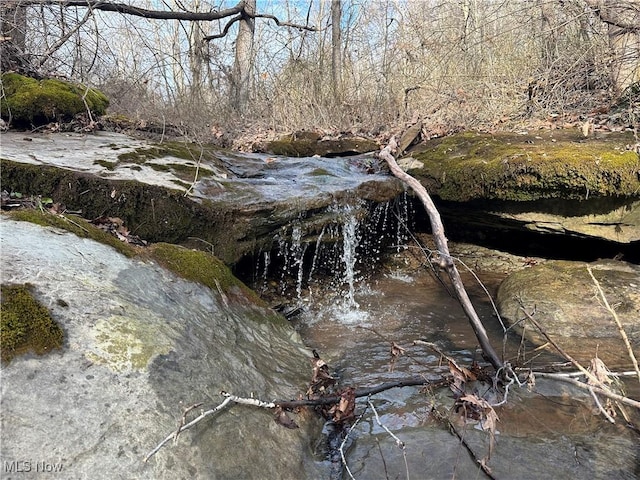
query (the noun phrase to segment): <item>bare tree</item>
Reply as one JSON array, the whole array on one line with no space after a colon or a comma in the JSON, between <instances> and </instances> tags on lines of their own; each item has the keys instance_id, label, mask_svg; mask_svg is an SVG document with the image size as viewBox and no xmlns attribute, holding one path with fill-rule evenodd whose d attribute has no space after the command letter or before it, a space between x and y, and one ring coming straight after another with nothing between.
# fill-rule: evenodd
<instances>
[{"instance_id":1,"label":"bare tree","mask_svg":"<svg viewBox=\"0 0 640 480\"><path fill-rule=\"evenodd\" d=\"M612 50L612 81L616 94L622 93L626 88L640 80L640 2L633 0L585 0L586 4L592 9L607 26L610 46Z\"/></svg>"},{"instance_id":2,"label":"bare tree","mask_svg":"<svg viewBox=\"0 0 640 480\"><path fill-rule=\"evenodd\" d=\"M25 54L27 21L26 12L26 7L18 3L2 2L0 5L0 31L1 35L0 42L0 58L2 71L14 70L29 73L33 70Z\"/></svg>"},{"instance_id":3,"label":"bare tree","mask_svg":"<svg viewBox=\"0 0 640 480\"><path fill-rule=\"evenodd\" d=\"M231 89L230 102L233 107L241 110L246 106L249 96L250 75L252 70L255 18L265 18L273 21L280 26L316 31L315 27L280 21L275 15L257 13L256 0L241 0L234 6L223 9L198 10L200 2L196 4L196 11L192 11L172 9L164 10L148 9L129 4L98 0L20 0L16 7L4 8L2 13L4 30L5 19L15 19L12 24L14 28L6 33L14 33L13 38L9 35L2 35L12 38L13 51L17 52L17 57L25 57L19 45L24 44L24 34L25 28L21 28L22 37L16 36L15 32L24 22L26 9L31 6L53 6L60 9L81 8L88 9L88 14L98 11L119 13L123 15L155 20L173 20L194 22L189 36L190 50L190 65L197 86L202 85L202 60L206 57L203 43L226 36L235 23L239 22L236 42L234 63L231 74ZM198 22L208 22L225 19L228 21L220 34L198 37L202 31Z\"/></svg>"},{"instance_id":4,"label":"bare tree","mask_svg":"<svg viewBox=\"0 0 640 480\"><path fill-rule=\"evenodd\" d=\"M332 86L334 98L337 102L341 93L342 65L342 41L341 37L342 31L341 27L342 11L342 7L341 0L332 0L331 5L331 16L332 48L332 61L331 65L332 79Z\"/></svg>"}]
</instances>

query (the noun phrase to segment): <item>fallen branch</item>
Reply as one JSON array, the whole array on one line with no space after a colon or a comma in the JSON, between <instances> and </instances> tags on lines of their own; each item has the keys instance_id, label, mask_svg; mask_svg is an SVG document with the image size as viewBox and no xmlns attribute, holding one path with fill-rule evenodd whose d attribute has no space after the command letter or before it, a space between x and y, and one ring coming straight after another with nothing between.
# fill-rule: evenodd
<instances>
[{"instance_id":1,"label":"fallen branch","mask_svg":"<svg viewBox=\"0 0 640 480\"><path fill-rule=\"evenodd\" d=\"M388 145L378 155L385 160L394 176L406 183L418 196L422 202L429 216L434 240L440 255L440 267L446 271L452 283L456 296L469 320L482 349L488 360L497 371L503 368L503 363L490 342L485 329L467 293L455 264L449 252L448 245L440 215L430 196L422 184L416 179L402 170L397 163L393 155L397 148L396 137L392 137Z\"/></svg>"},{"instance_id":2,"label":"fallen branch","mask_svg":"<svg viewBox=\"0 0 640 480\"><path fill-rule=\"evenodd\" d=\"M520 310L524 313L527 318L539 331L552 346L565 358L570 362L595 385L597 385L603 389L607 389L607 386L591 372L585 368L576 360L570 355L551 338L542 327L524 307L521 302L520 306Z\"/></svg>"},{"instance_id":3,"label":"fallen branch","mask_svg":"<svg viewBox=\"0 0 640 480\"><path fill-rule=\"evenodd\" d=\"M201 415L185 425L181 425L176 431L170 434L162 441L150 452L147 454L143 460L145 463L167 443L178 436L181 432L190 428L205 418L213 414L218 412L227 406L232 400L232 399L228 397L221 404L214 408L201 413Z\"/></svg>"},{"instance_id":4,"label":"fallen branch","mask_svg":"<svg viewBox=\"0 0 640 480\"><path fill-rule=\"evenodd\" d=\"M621 403L640 409L640 402L636 400L623 396L597 386L587 384L571 377L560 374L537 372L533 372L534 377L546 378L558 380L569 383L587 391L593 390L596 393L600 394L613 400L619 401Z\"/></svg>"},{"instance_id":5,"label":"fallen branch","mask_svg":"<svg viewBox=\"0 0 640 480\"><path fill-rule=\"evenodd\" d=\"M340 402L342 395L336 395L324 396L314 399L290 400L275 400L271 402L267 402L252 398L239 397L223 391L220 393L226 398L221 404L213 408L203 412L197 417L188 423L184 424L184 416L177 429L160 442L157 446L146 455L143 461L146 462L161 449L164 445L172 440L176 440L180 433L194 426L206 418L220 411L232 402L240 404L269 409L283 408L284 409L290 409L307 406L318 406L336 404ZM450 379L446 377L442 377L437 380L430 381L422 377L414 377L407 379L394 382L389 382L373 387L354 390L355 398L367 397L394 388L399 388L409 386L416 386L427 385L431 387L442 387L450 384Z\"/></svg>"}]
</instances>

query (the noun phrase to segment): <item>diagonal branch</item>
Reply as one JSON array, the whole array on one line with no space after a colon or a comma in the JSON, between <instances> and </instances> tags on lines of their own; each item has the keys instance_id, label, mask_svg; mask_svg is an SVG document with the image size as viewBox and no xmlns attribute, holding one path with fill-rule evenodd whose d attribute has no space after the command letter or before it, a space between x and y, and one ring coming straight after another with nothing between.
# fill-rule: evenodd
<instances>
[{"instance_id":1,"label":"diagonal branch","mask_svg":"<svg viewBox=\"0 0 640 480\"><path fill-rule=\"evenodd\" d=\"M485 329L467 293L455 264L449 252L447 241L444 232L444 227L439 213L433 201L422 184L416 179L402 170L397 163L393 155L398 146L393 136L388 145L378 154L388 165L392 173L410 187L421 200L428 214L431 224L433 238L440 255L440 265L447 273L452 283L456 296L469 320L484 353L495 369L499 370L503 367L503 363L490 342Z\"/></svg>"}]
</instances>

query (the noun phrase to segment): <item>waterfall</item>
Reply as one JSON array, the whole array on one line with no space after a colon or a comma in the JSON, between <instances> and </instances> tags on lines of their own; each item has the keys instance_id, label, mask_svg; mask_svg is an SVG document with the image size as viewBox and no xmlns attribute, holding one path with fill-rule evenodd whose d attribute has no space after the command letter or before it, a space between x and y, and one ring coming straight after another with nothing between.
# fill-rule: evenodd
<instances>
[{"instance_id":1,"label":"waterfall","mask_svg":"<svg viewBox=\"0 0 640 480\"><path fill-rule=\"evenodd\" d=\"M336 301L345 311L358 309L357 295L358 287L372 268L380 261L385 251L401 251L408 237L407 229L410 215L406 194L392 201L384 203L375 203L353 198L337 202L319 212L308 212L307 216L302 216L293 224L283 226L274 238L274 248L270 251L264 251L259 257L255 271L260 272L263 285L267 287L269 278L278 280L278 294L291 300L311 305L313 292L322 292L318 298L327 298L327 294L340 297Z\"/></svg>"},{"instance_id":2,"label":"waterfall","mask_svg":"<svg viewBox=\"0 0 640 480\"><path fill-rule=\"evenodd\" d=\"M343 210L343 221L342 228L343 248L342 257L344 268L344 273L343 282L348 288L345 299L347 308L360 308L355 299L355 284L357 272L355 267L358 258L356 252L360 239L358 229L359 223L356 214L356 209L349 205L346 205Z\"/></svg>"}]
</instances>

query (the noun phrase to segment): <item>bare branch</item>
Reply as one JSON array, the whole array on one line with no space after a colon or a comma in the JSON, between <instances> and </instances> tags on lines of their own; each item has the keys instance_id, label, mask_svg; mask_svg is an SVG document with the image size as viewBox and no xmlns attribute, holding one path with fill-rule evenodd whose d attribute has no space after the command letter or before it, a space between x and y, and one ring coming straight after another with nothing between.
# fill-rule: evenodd
<instances>
[{"instance_id":1,"label":"bare branch","mask_svg":"<svg viewBox=\"0 0 640 480\"><path fill-rule=\"evenodd\" d=\"M279 20L276 16L268 14L256 14L251 16L254 18L264 18L273 20L277 26L284 27L288 27L295 28L301 30L314 31L314 32L323 30L322 29L311 25L303 25L290 22L284 21Z\"/></svg>"},{"instance_id":2,"label":"bare branch","mask_svg":"<svg viewBox=\"0 0 640 480\"><path fill-rule=\"evenodd\" d=\"M114 12L151 19L170 20L201 21L210 21L225 18L239 13L243 11L245 2L242 0L234 6L223 10L214 10L207 12L194 12L172 11L152 10L121 3L114 3L101 0L24 0L21 5L49 5L58 6L62 8L75 7L81 7L104 11Z\"/></svg>"},{"instance_id":3,"label":"bare branch","mask_svg":"<svg viewBox=\"0 0 640 480\"><path fill-rule=\"evenodd\" d=\"M114 12L151 19L197 21L212 21L243 13L252 18L264 18L272 20L279 26L311 31L321 31L316 26L304 25L280 20L276 16L268 14L251 14L244 12L245 6L245 0L239 1L235 6L225 9L206 12L174 11L152 10L121 3L114 3L102 0L25 0L20 4L24 6L33 5L52 5L64 8L73 7L87 8L97 10ZM226 35L231 25L241 18L236 16L225 27L222 34L204 37L206 41L216 38L220 38Z\"/></svg>"},{"instance_id":4,"label":"bare branch","mask_svg":"<svg viewBox=\"0 0 640 480\"><path fill-rule=\"evenodd\" d=\"M591 267L587 265L587 270L595 285L607 311L612 315L621 336L624 342L629 356L640 381L640 368L636 357L634 353L630 342L625 330L624 329L616 312L610 305L598 281L593 274Z\"/></svg>"},{"instance_id":5,"label":"bare branch","mask_svg":"<svg viewBox=\"0 0 640 480\"><path fill-rule=\"evenodd\" d=\"M483 325L468 296L454 262L449 252L447 240L445 236L443 224L439 213L433 201L424 187L419 181L402 170L397 163L393 154L397 148L396 137L392 137L388 145L378 154L388 165L392 173L410 187L421 200L428 214L431 223L432 233L436 246L440 254L440 266L447 272L455 291L457 298L470 321L472 327L483 351L496 370L500 370L504 366L502 361L492 346Z\"/></svg>"},{"instance_id":6,"label":"bare branch","mask_svg":"<svg viewBox=\"0 0 640 480\"><path fill-rule=\"evenodd\" d=\"M242 19L242 15L239 14L228 21L220 34L210 35L203 37L203 42L207 42L216 39L225 37L228 33L232 25Z\"/></svg>"},{"instance_id":7,"label":"bare branch","mask_svg":"<svg viewBox=\"0 0 640 480\"><path fill-rule=\"evenodd\" d=\"M640 409L640 402L636 400L615 393L609 390L585 383L570 377L553 373L533 372L534 377L554 379L566 382L588 391L593 391L599 394L624 404Z\"/></svg>"}]
</instances>

